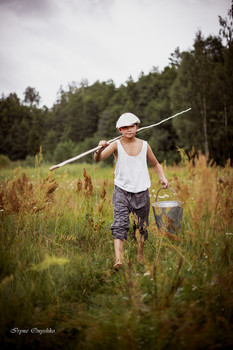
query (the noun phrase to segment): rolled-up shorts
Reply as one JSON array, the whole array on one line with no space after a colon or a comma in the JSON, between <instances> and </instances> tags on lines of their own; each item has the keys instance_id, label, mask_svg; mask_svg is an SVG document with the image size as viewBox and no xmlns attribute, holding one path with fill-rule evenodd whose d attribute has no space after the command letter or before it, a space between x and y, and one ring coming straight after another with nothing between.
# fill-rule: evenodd
<instances>
[{"instance_id":1,"label":"rolled-up shorts","mask_svg":"<svg viewBox=\"0 0 233 350\"><path fill-rule=\"evenodd\" d=\"M149 224L149 220L150 200L149 193L148 189L144 191L138 193L134 193L128 192L116 186L115 187L113 193L112 201L114 210L114 221L111 227L112 234L114 239L126 240L128 231L130 227L130 221L129 217L130 213L134 214L135 219L133 225L133 236L136 241L136 232L139 232L141 237L144 241L148 238L148 233L146 229Z\"/></svg>"}]
</instances>

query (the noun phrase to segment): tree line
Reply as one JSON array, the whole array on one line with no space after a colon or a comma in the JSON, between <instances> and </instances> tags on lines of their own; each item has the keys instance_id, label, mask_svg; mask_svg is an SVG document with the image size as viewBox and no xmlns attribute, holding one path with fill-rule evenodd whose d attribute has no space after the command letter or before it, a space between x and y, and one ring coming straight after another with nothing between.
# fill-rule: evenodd
<instances>
[{"instance_id":1,"label":"tree line","mask_svg":"<svg viewBox=\"0 0 233 350\"><path fill-rule=\"evenodd\" d=\"M165 160L171 164L179 160L177 147L184 148L187 153L193 148L197 151L201 151L220 165L224 164L232 155L233 122L233 4L226 18L219 17L220 30L218 36L209 36L205 39L200 31L197 33L191 50L182 52L177 48L171 55L168 66L161 71L154 67L149 74L141 73L136 82L130 77L122 86L116 87L112 80L104 82L97 81L90 86L84 79L78 86L72 82L65 91L61 86L56 101L51 109L45 107L39 108L40 97L35 88L29 87L25 90L23 102L13 93L0 98L0 154L6 155L12 160L25 159L36 154L42 145L44 157L48 162L60 162L96 146L100 139L109 139L118 135L115 125L118 118L121 114L128 111L137 115L141 120L141 126L153 124L189 107L193 108L190 112L145 132L142 137L149 142L159 161ZM83 160L92 161L91 156Z\"/></svg>"}]
</instances>

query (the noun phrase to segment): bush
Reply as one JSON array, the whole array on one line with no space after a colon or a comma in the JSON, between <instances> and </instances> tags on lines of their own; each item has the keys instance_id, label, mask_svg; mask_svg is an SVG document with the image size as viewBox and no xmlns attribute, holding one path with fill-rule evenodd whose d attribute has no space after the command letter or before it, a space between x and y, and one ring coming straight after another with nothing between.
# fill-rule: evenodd
<instances>
[{"instance_id":1,"label":"bush","mask_svg":"<svg viewBox=\"0 0 233 350\"><path fill-rule=\"evenodd\" d=\"M73 157L74 155L74 149L75 145L70 139L69 141L61 142L59 142L55 150L54 154L54 158L57 163L62 162L68 159Z\"/></svg>"},{"instance_id":2,"label":"bush","mask_svg":"<svg viewBox=\"0 0 233 350\"><path fill-rule=\"evenodd\" d=\"M9 166L11 162L9 158L5 155L0 155L0 168Z\"/></svg>"},{"instance_id":3,"label":"bush","mask_svg":"<svg viewBox=\"0 0 233 350\"><path fill-rule=\"evenodd\" d=\"M87 138L84 141L77 144L74 150L75 155L79 155L91 149L93 149L98 146L99 141L98 137L94 136L93 137ZM80 163L85 162L91 164L93 163L93 156L94 152L84 157L79 160Z\"/></svg>"},{"instance_id":4,"label":"bush","mask_svg":"<svg viewBox=\"0 0 233 350\"><path fill-rule=\"evenodd\" d=\"M24 166L33 167L35 167L35 156L28 155L25 160L24 162Z\"/></svg>"}]
</instances>

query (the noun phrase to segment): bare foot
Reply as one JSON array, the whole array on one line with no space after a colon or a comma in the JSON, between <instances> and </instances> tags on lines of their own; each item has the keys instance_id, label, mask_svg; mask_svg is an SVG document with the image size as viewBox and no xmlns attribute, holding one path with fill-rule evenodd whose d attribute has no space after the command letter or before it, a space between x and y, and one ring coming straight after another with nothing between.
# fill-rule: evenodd
<instances>
[{"instance_id":1,"label":"bare foot","mask_svg":"<svg viewBox=\"0 0 233 350\"><path fill-rule=\"evenodd\" d=\"M122 265L122 263L121 262L117 262L114 266L114 270L117 271L119 270Z\"/></svg>"}]
</instances>

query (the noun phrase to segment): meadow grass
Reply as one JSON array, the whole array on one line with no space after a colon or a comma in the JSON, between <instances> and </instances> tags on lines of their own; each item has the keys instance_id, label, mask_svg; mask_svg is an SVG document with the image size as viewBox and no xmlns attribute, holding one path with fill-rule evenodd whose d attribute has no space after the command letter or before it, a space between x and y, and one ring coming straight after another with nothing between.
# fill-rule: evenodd
<instances>
[{"instance_id":1,"label":"meadow grass","mask_svg":"<svg viewBox=\"0 0 233 350\"><path fill-rule=\"evenodd\" d=\"M151 209L148 241L145 245L144 262L139 264L136 259L137 247L131 236L132 226L124 246L123 268L118 272L113 271L114 257L113 242L110 229L113 217L112 199L114 168L93 164L73 164L49 173L49 167L39 164L34 168L1 169L0 206L1 231L0 262L0 330L1 344L7 349L139 349L230 349L233 345L233 241L232 213L233 205L233 172L229 162L224 168L209 164L203 155L186 155L180 150L182 159L179 166L164 166L170 185L177 193L178 200L182 201L184 212L181 232L174 236L159 232ZM160 186L157 178L150 169L152 184L150 191L152 204ZM173 194L166 192L171 198ZM40 330L48 333L40 334Z\"/></svg>"}]
</instances>

